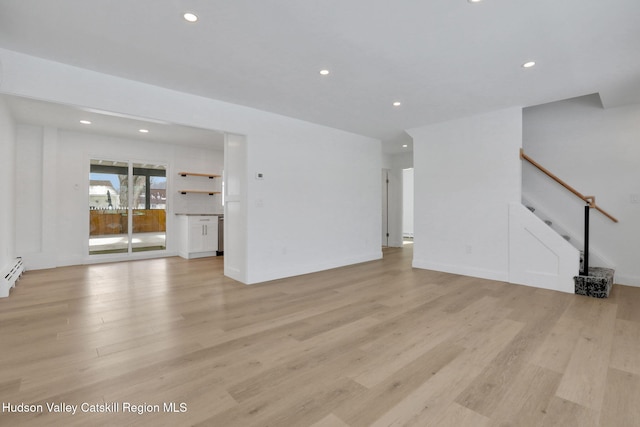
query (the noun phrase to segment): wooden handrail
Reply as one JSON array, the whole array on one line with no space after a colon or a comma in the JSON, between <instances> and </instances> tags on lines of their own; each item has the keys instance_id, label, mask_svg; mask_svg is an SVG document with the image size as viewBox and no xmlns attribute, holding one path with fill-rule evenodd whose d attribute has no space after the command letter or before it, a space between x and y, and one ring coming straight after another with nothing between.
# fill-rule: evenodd
<instances>
[{"instance_id":1,"label":"wooden handrail","mask_svg":"<svg viewBox=\"0 0 640 427\"><path fill-rule=\"evenodd\" d=\"M592 206L598 211L604 215L612 221L616 223L618 222L618 220L607 212L602 209L598 206L596 205Z\"/></svg>"},{"instance_id":2,"label":"wooden handrail","mask_svg":"<svg viewBox=\"0 0 640 427\"><path fill-rule=\"evenodd\" d=\"M590 207L595 209L604 215L611 220L617 224L618 220L610 214L595 204L595 196L586 196L581 193L561 179L527 155L521 147L520 149L520 158L527 161L569 191L585 202L588 203Z\"/></svg>"}]
</instances>

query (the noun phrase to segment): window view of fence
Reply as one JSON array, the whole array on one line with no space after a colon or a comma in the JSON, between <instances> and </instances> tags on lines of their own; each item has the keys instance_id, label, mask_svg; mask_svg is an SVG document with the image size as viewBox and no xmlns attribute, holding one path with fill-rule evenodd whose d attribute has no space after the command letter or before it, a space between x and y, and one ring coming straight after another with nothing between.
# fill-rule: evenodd
<instances>
[{"instance_id":1,"label":"window view of fence","mask_svg":"<svg viewBox=\"0 0 640 427\"><path fill-rule=\"evenodd\" d=\"M89 206L90 223L89 254L103 254L124 253L166 249L166 166L102 160L91 160L90 167Z\"/></svg>"}]
</instances>

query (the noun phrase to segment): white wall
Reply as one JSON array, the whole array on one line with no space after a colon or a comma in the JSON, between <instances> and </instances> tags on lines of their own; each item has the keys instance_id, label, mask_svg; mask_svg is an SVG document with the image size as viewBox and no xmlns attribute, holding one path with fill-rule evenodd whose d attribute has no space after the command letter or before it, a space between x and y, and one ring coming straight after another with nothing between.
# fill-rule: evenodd
<instances>
[{"instance_id":1,"label":"white wall","mask_svg":"<svg viewBox=\"0 0 640 427\"><path fill-rule=\"evenodd\" d=\"M525 109L523 121L523 146L525 152L585 195L595 195L597 204L620 220L616 225L597 212L591 210L590 233L591 249L596 251L612 263L616 270L615 282L628 285L640 286L640 264L637 257L640 252L640 240L634 237L640 235L640 169L637 164L640 157L640 105L602 109L597 94ZM572 235L572 239L583 240L583 202L526 164L523 169L523 196L539 202L546 213L562 225Z\"/></svg>"},{"instance_id":2,"label":"white wall","mask_svg":"<svg viewBox=\"0 0 640 427\"><path fill-rule=\"evenodd\" d=\"M415 189L414 256L413 265L417 267L498 280L508 280L508 203L520 201L521 179L521 164L518 156L521 142L522 122L521 108L514 108L412 129L407 132L414 138L414 168Z\"/></svg>"},{"instance_id":3,"label":"white wall","mask_svg":"<svg viewBox=\"0 0 640 427\"><path fill-rule=\"evenodd\" d=\"M280 134L264 135L258 144L249 134L249 260L251 267L248 282L252 283L306 273L381 258L380 226L381 222L380 201L381 197L380 180L380 145L365 138L347 137L341 132L328 129L305 129L309 126L300 122L291 124L287 132L293 133L288 137ZM255 178L256 173L262 173L264 178L260 180Z\"/></svg>"},{"instance_id":4,"label":"white wall","mask_svg":"<svg viewBox=\"0 0 640 427\"><path fill-rule=\"evenodd\" d=\"M391 154L382 154L382 167L389 169L405 169L413 167L413 151L406 152Z\"/></svg>"},{"instance_id":5,"label":"white wall","mask_svg":"<svg viewBox=\"0 0 640 427\"><path fill-rule=\"evenodd\" d=\"M19 125L17 135L17 182L24 183L24 191L18 191L16 198L16 208L21 214L16 217L16 233L19 237L16 243L16 253L23 257L28 269L46 268L106 260L125 259L119 254L89 258L88 251L89 221L88 209L89 163L90 158L110 160L134 160L167 165L167 255L176 255L178 242L175 212L211 213L215 211L222 212L219 196L209 196L201 203L200 194L190 204L184 201L187 196L176 193L185 178L177 176L177 171L190 170L215 173L222 173L223 155L221 151L133 140L31 125ZM152 254L136 254L137 258Z\"/></svg>"},{"instance_id":6,"label":"white wall","mask_svg":"<svg viewBox=\"0 0 640 427\"><path fill-rule=\"evenodd\" d=\"M15 255L14 248L14 241L15 235L14 231L15 203L15 126L13 120L10 115L4 100L0 99L0 196L2 201L0 204L0 269L6 268L12 261Z\"/></svg>"},{"instance_id":7,"label":"white wall","mask_svg":"<svg viewBox=\"0 0 640 427\"><path fill-rule=\"evenodd\" d=\"M80 106L84 106L197 127L214 129L247 136L246 221L247 238L244 242L241 236L228 235L225 239L238 239L237 244L246 255L247 282L252 283L381 257L380 226L380 141L253 109L148 85L0 49L0 57L5 71L0 92ZM255 172L264 172L265 178L262 182L254 179Z\"/></svg>"},{"instance_id":8,"label":"white wall","mask_svg":"<svg viewBox=\"0 0 640 427\"><path fill-rule=\"evenodd\" d=\"M16 211L22 213L15 218L15 227L16 233L19 237L16 242L16 254L23 257L26 264L27 269L44 268L44 260L35 260L34 257L43 252L42 247L43 176L43 150L44 128L40 126L30 126L17 124L16 139L17 143L15 164L17 165L16 175L18 188L15 205ZM49 181L54 181L53 177L49 177ZM55 261L50 265L55 266Z\"/></svg>"}]
</instances>

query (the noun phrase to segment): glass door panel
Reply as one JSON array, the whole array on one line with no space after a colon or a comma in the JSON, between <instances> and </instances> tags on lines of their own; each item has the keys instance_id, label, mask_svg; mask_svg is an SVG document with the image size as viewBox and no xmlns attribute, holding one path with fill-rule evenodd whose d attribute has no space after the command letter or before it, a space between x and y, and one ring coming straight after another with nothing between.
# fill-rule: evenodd
<instances>
[{"instance_id":1,"label":"glass door panel","mask_svg":"<svg viewBox=\"0 0 640 427\"><path fill-rule=\"evenodd\" d=\"M127 253L129 244L127 208L121 204L126 201L128 169L128 163L98 160L91 160L90 169L89 202L90 227L89 240L89 254Z\"/></svg>"},{"instance_id":2,"label":"glass door panel","mask_svg":"<svg viewBox=\"0 0 640 427\"><path fill-rule=\"evenodd\" d=\"M166 166L156 165L102 160L92 159L90 165L89 208L90 220L89 255L124 253L166 249Z\"/></svg>"},{"instance_id":3,"label":"glass door panel","mask_svg":"<svg viewBox=\"0 0 640 427\"><path fill-rule=\"evenodd\" d=\"M154 250L166 250L166 169L163 165L133 164L133 175L132 234L132 252Z\"/></svg>"}]
</instances>

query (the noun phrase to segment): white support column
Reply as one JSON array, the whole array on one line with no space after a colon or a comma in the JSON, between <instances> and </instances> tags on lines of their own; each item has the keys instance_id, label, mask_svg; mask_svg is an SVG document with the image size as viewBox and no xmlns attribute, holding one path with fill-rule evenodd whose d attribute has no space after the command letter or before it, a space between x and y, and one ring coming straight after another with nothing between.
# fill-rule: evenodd
<instances>
[{"instance_id":1,"label":"white support column","mask_svg":"<svg viewBox=\"0 0 640 427\"><path fill-rule=\"evenodd\" d=\"M248 150L246 137L241 135L227 134L225 138L224 161L225 198L224 209L225 214L224 221L224 274L233 279L247 284L248 248L248 241L247 230L248 226L247 207L247 170Z\"/></svg>"}]
</instances>

